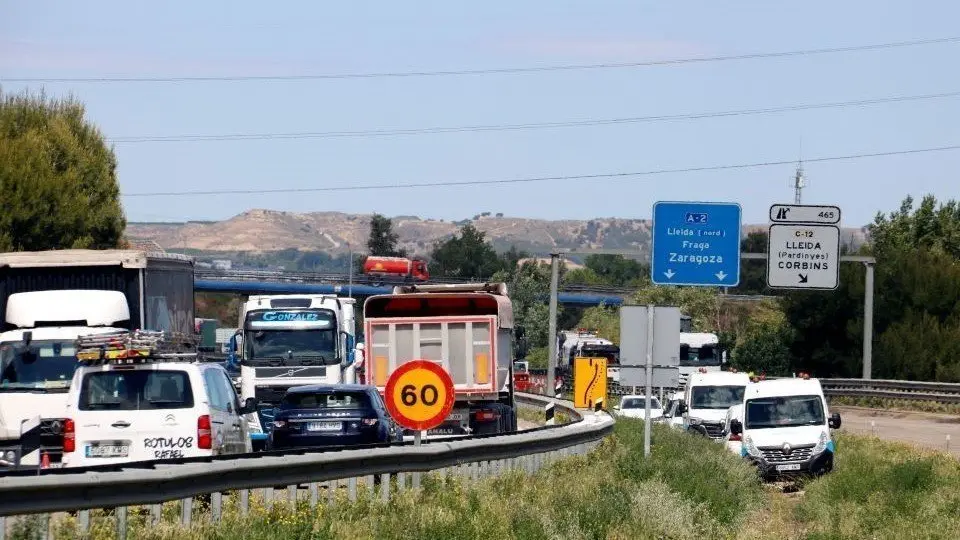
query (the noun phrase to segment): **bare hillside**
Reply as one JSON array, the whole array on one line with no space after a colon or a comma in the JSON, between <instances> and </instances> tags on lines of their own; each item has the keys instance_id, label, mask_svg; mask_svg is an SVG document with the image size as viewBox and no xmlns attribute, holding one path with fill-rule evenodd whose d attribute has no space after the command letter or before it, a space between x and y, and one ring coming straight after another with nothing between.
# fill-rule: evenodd
<instances>
[{"instance_id":1,"label":"bare hillside","mask_svg":"<svg viewBox=\"0 0 960 540\"><path fill-rule=\"evenodd\" d=\"M206 251L226 251L267 252L288 249L323 251L332 254L346 253L352 245L357 252L365 249L371 216L330 212L299 213L254 209L220 222L154 223L130 223L126 231L131 240L138 242L154 242L166 249L190 249ZM480 215L471 220L452 222L408 216L393 217L393 224L403 247L416 254L427 254L435 242L451 236L466 222L485 232L497 249L506 249L510 246L536 253L544 253L554 248L600 248L649 250L651 221L640 219L601 218L586 220L545 220L485 215ZM857 245L863 242L864 232L860 229L845 229L844 240ZM745 232L764 226L745 226Z\"/></svg>"}]
</instances>

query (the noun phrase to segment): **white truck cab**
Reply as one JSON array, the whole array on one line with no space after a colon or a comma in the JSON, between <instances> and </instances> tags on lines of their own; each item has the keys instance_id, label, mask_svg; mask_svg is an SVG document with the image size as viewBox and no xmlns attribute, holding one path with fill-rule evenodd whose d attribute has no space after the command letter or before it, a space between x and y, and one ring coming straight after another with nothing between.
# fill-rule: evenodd
<instances>
[{"instance_id":1,"label":"white truck cab","mask_svg":"<svg viewBox=\"0 0 960 540\"><path fill-rule=\"evenodd\" d=\"M131 319L126 298L122 292L94 290L50 290L15 293L7 297L4 323L13 329L0 333L0 468L16 466L39 466L45 453L53 464L60 461L64 409L76 365L75 342L80 333L109 333L121 330L112 325Z\"/></svg>"},{"instance_id":2,"label":"white truck cab","mask_svg":"<svg viewBox=\"0 0 960 540\"><path fill-rule=\"evenodd\" d=\"M750 384L746 390L740 410L731 412L730 432L727 436L728 443L739 443L739 454L757 466L760 475L766 479L803 474L819 475L832 471L835 449L830 430L839 428L842 422L839 413L830 414L819 380L802 378L790 378L762 381Z\"/></svg>"},{"instance_id":3,"label":"white truck cab","mask_svg":"<svg viewBox=\"0 0 960 540\"><path fill-rule=\"evenodd\" d=\"M685 429L698 432L715 440L720 440L723 436L723 422L728 409L734 405L742 403L745 390L750 381L749 376L743 373L724 371L710 371L702 370L689 375L684 394L684 400L680 407L683 417L683 425Z\"/></svg>"},{"instance_id":4,"label":"white truck cab","mask_svg":"<svg viewBox=\"0 0 960 540\"><path fill-rule=\"evenodd\" d=\"M64 424L63 467L67 468L163 459L171 459L251 452L251 445L243 415L255 410L255 399L241 405L226 370L218 363L200 361L195 352L181 352L160 333L139 331L133 334L125 333L82 337L78 340L77 367L68 396Z\"/></svg>"},{"instance_id":5,"label":"white truck cab","mask_svg":"<svg viewBox=\"0 0 960 540\"><path fill-rule=\"evenodd\" d=\"M288 388L305 385L354 383L356 379L357 357L355 299L321 294L289 294L285 295L252 295L241 306L238 332L228 343L228 362L234 366L239 365L240 377L240 393L243 399L255 397L260 405L259 410L247 416L248 427L258 449L265 446L273 409L282 399Z\"/></svg>"}]
</instances>

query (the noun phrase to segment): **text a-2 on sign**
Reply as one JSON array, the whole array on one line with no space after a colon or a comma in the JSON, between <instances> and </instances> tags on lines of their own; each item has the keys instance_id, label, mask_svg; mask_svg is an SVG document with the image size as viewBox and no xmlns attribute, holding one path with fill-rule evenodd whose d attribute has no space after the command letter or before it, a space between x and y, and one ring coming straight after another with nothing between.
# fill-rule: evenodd
<instances>
[{"instance_id":1,"label":"text a-2 on sign","mask_svg":"<svg viewBox=\"0 0 960 540\"><path fill-rule=\"evenodd\" d=\"M653 283L660 285L678 285L734 287L739 284L740 274L741 208L738 203L707 202L661 202L654 203L652 240L651 277Z\"/></svg>"},{"instance_id":2,"label":"text a-2 on sign","mask_svg":"<svg viewBox=\"0 0 960 540\"><path fill-rule=\"evenodd\" d=\"M811 224L776 224L770 224L768 240L767 281L771 288L806 289L832 290L837 288L839 282L840 236L839 227L835 225Z\"/></svg>"}]
</instances>

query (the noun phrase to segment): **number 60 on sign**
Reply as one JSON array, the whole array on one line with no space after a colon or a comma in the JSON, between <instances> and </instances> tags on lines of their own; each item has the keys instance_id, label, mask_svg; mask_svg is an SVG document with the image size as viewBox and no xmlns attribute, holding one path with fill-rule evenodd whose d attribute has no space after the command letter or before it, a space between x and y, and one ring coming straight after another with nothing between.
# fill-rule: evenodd
<instances>
[{"instance_id":1,"label":"number 60 on sign","mask_svg":"<svg viewBox=\"0 0 960 540\"><path fill-rule=\"evenodd\" d=\"M403 364L394 371L387 381L384 394L388 411L397 423L408 429L416 431L425 431L439 426L450 413L453 407L455 396L454 385L448 373L437 363L426 360L414 360Z\"/></svg>"}]
</instances>

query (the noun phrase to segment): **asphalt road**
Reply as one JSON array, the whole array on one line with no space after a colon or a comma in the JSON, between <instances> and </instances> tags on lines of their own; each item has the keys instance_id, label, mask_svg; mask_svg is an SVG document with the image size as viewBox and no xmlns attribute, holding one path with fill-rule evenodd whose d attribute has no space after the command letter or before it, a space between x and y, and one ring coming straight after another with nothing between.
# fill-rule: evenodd
<instances>
[{"instance_id":1,"label":"asphalt road","mask_svg":"<svg viewBox=\"0 0 960 540\"><path fill-rule=\"evenodd\" d=\"M830 411L840 413L842 420L841 430L859 434L874 434L882 439L909 443L932 449L945 450L960 458L960 417L952 415L928 413L883 410L853 407L838 406L831 407ZM951 436L948 443L947 435Z\"/></svg>"}]
</instances>

